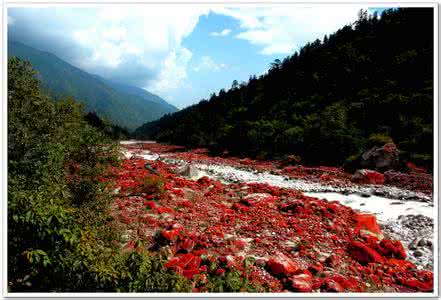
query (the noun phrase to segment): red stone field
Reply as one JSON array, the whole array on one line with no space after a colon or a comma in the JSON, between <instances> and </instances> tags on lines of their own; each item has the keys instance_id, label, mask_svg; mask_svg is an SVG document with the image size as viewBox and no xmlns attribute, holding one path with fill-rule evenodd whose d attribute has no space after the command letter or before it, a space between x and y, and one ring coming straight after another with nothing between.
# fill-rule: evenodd
<instances>
[{"instance_id":1,"label":"red stone field","mask_svg":"<svg viewBox=\"0 0 441 300\"><path fill-rule=\"evenodd\" d=\"M127 238L124 246L129 251L135 251L139 248L148 249L152 255L159 255L167 261L166 266L192 281L195 293L207 291L207 277L225 278L234 274L244 280L258 292L433 292L433 272L426 270L420 270L406 259L406 253L400 241L385 239L374 215L358 213L352 209L337 202L331 202L306 196L300 191L253 183L225 184L207 177L191 180L177 174L175 166L159 161L148 161L137 156L124 160L121 168L112 168L102 180L108 183L116 192L112 208L114 216L127 228ZM350 177L337 168L300 169L277 168L282 172L296 176L313 177L317 180L332 180L349 185ZM230 164L255 164L256 168L276 169L274 162L255 163L251 161L222 158L210 158L204 153L173 152L173 156L193 160L229 160ZM162 153L172 151L171 147L157 144L146 144L149 149Z\"/></svg>"}]
</instances>

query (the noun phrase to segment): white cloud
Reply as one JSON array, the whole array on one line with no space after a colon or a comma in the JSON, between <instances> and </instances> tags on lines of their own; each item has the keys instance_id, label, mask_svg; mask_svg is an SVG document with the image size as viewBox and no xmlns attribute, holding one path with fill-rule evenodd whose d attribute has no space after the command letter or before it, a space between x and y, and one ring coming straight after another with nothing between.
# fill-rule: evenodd
<instances>
[{"instance_id":1,"label":"white cloud","mask_svg":"<svg viewBox=\"0 0 441 300\"><path fill-rule=\"evenodd\" d=\"M215 12L231 17L239 21L240 27L243 30L235 36L240 39L246 40L255 45L260 47L261 53L266 55L279 54L284 55L289 54L296 50L308 42L318 38L322 39L325 34L329 34L346 25L356 20L358 11L362 8L367 8L360 5L315 5L307 7L303 6L285 4L287 5L275 5L263 7L245 7L217 8Z\"/></svg>"},{"instance_id":2,"label":"white cloud","mask_svg":"<svg viewBox=\"0 0 441 300\"><path fill-rule=\"evenodd\" d=\"M146 88L165 96L171 91L188 85L187 70L192 67L195 71L209 70L218 71L228 66L216 62L209 56L196 58L197 64L191 66L192 52L183 46L182 41L192 33L198 22L200 16L212 13L228 16L238 21L239 28L234 28L235 37L256 45L262 54L275 54L284 55L292 53L307 42L322 37L355 20L361 5L313 5L306 7L291 4L259 6L242 6L174 4L152 4L112 5L100 5L77 8L64 6L13 8L8 8L8 37L45 51L51 52L72 64L92 73ZM225 28L218 32L211 32L212 36L232 36L232 29Z\"/></svg>"},{"instance_id":3,"label":"white cloud","mask_svg":"<svg viewBox=\"0 0 441 300\"><path fill-rule=\"evenodd\" d=\"M192 57L192 53L187 49L182 47L174 50L167 57L161 66L161 70L158 77L148 88L152 91L156 93L165 93L177 88L187 79L187 66Z\"/></svg>"},{"instance_id":4,"label":"white cloud","mask_svg":"<svg viewBox=\"0 0 441 300\"><path fill-rule=\"evenodd\" d=\"M216 63L211 57L207 56L202 56L199 62L196 66L193 67L193 70L197 72L206 70L211 71L219 71L227 67L227 65L222 63Z\"/></svg>"},{"instance_id":5,"label":"white cloud","mask_svg":"<svg viewBox=\"0 0 441 300\"><path fill-rule=\"evenodd\" d=\"M232 30L230 29L223 29L222 31L218 32L211 32L210 35L213 36L226 36L230 34Z\"/></svg>"},{"instance_id":6,"label":"white cloud","mask_svg":"<svg viewBox=\"0 0 441 300\"><path fill-rule=\"evenodd\" d=\"M209 12L209 8L205 6L174 4L172 10L170 5L159 4L113 5L93 6L87 8L63 7L29 8L12 8L8 10L8 17L20 20L10 27L11 37L42 50L51 52L72 64L92 73L113 79L121 80L140 86L155 86L165 90L167 81L172 87L172 76L165 73L174 73L173 69L165 72L161 69L166 65L170 68L177 68L175 78L182 78L182 65L188 55L187 50L182 47L182 40L192 32L197 24L199 17Z\"/></svg>"}]
</instances>

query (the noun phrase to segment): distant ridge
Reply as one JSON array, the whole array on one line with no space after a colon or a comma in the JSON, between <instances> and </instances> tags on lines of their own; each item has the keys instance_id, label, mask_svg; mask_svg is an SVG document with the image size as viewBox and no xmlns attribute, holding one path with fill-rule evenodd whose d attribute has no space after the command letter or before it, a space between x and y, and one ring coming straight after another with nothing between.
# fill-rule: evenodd
<instances>
[{"instance_id":1,"label":"distant ridge","mask_svg":"<svg viewBox=\"0 0 441 300\"><path fill-rule=\"evenodd\" d=\"M29 61L35 69L39 72L38 76L42 82L44 88L56 98L67 96L71 96L85 104L86 111L95 111L100 117L108 119L113 123L126 128L132 130L146 122L155 120L166 114L176 112L178 109L161 98L140 88L108 80L96 75L90 74L80 69L69 64L53 54L30 47L15 41L8 41L8 57L16 56L21 59Z\"/></svg>"}]
</instances>

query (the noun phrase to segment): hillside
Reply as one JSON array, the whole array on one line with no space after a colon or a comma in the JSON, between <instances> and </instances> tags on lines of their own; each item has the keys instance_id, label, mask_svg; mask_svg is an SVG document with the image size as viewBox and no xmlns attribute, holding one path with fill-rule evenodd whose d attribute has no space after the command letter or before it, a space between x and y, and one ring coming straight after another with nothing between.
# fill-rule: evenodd
<instances>
[{"instance_id":1,"label":"hillside","mask_svg":"<svg viewBox=\"0 0 441 300\"><path fill-rule=\"evenodd\" d=\"M178 111L178 108L170 104L166 101L160 97L145 90L144 89L116 82L117 81L108 80L98 76L95 76L106 84L111 86L115 89L122 93L128 94L142 98L148 101L160 104L166 108L170 109L170 112L174 112Z\"/></svg>"},{"instance_id":2,"label":"hillside","mask_svg":"<svg viewBox=\"0 0 441 300\"><path fill-rule=\"evenodd\" d=\"M139 126L144 122L157 119L165 114L177 111L175 107L169 104L164 100L157 96L138 88L112 82L83 71L67 63L51 53L40 51L17 42L8 41L8 56L16 56L24 60L28 60L38 72L44 88L57 98L65 96L70 96L84 103L87 111L95 111L100 117L105 118L116 124L132 130Z\"/></svg>"},{"instance_id":3,"label":"hillside","mask_svg":"<svg viewBox=\"0 0 441 300\"><path fill-rule=\"evenodd\" d=\"M342 164L349 163L374 144L383 144L392 140L397 144L403 158L431 168L433 151L433 13L431 8L385 10L380 17L361 12L357 21L324 38L307 44L297 52L281 61L276 60L267 74L257 77L252 75L248 82L240 84L234 83L228 91L222 90L209 99L153 122L145 124L134 132L137 138L152 138L159 141L193 147L208 147L213 151L221 153L227 150L230 154L247 155L260 158L279 157L289 154L299 155L303 164Z\"/></svg>"}]
</instances>

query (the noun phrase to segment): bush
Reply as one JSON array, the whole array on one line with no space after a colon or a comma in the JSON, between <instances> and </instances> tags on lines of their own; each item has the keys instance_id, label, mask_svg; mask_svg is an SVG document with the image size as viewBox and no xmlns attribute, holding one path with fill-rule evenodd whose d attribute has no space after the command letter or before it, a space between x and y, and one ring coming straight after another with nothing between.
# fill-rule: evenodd
<instances>
[{"instance_id":1,"label":"bush","mask_svg":"<svg viewBox=\"0 0 441 300\"><path fill-rule=\"evenodd\" d=\"M382 146L388 143L393 143L393 139L385 133L377 133L375 134L371 134L368 139L368 145L369 147L378 146Z\"/></svg>"},{"instance_id":2,"label":"bush","mask_svg":"<svg viewBox=\"0 0 441 300\"><path fill-rule=\"evenodd\" d=\"M110 164L115 166L119 163L117 146L112 144L108 136L86 122L81 105L71 99L55 102L41 92L40 86L30 65L12 57L8 63L8 290L12 292L45 292L150 291L185 291L189 289L186 279L165 269L160 259L151 257L146 253L122 252L120 229L109 214L111 196L97 179ZM157 193L162 191L163 179L154 177L147 180L144 187L147 191Z\"/></svg>"},{"instance_id":3,"label":"bush","mask_svg":"<svg viewBox=\"0 0 441 300\"><path fill-rule=\"evenodd\" d=\"M151 176L146 176L142 181L139 187L139 191L143 193L145 193L149 195L160 195L164 193L164 188L165 182L163 178L161 176L157 175L149 175Z\"/></svg>"},{"instance_id":4,"label":"bush","mask_svg":"<svg viewBox=\"0 0 441 300\"><path fill-rule=\"evenodd\" d=\"M118 292L191 292L192 287L188 280L183 277L178 275L166 268L164 266L163 262L157 257L152 257L145 253L133 251L134 252L122 254L119 258L118 267L121 273L121 281L118 285Z\"/></svg>"}]
</instances>

